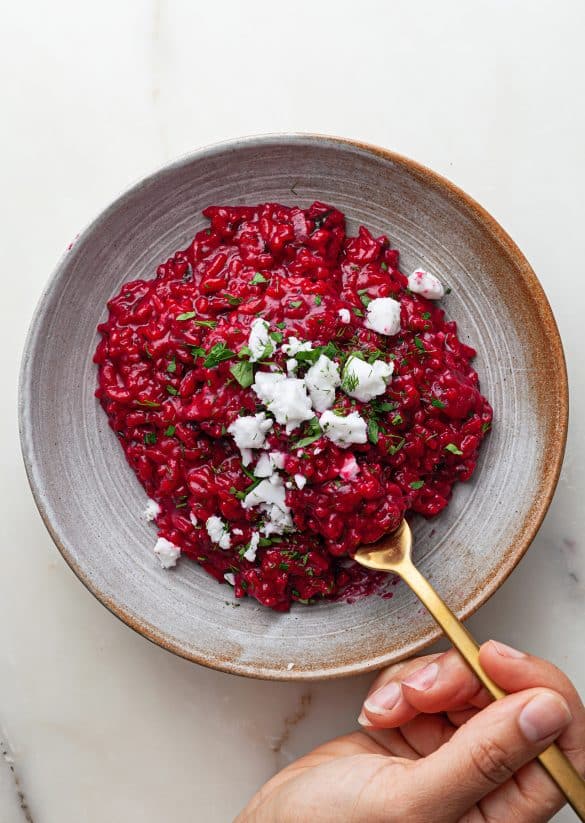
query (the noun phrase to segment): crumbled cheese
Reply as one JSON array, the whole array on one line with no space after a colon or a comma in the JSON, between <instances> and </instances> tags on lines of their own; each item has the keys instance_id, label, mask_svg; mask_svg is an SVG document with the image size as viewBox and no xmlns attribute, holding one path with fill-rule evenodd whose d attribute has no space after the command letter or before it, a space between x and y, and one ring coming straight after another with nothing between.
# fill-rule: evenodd
<instances>
[{"instance_id":1,"label":"crumbled cheese","mask_svg":"<svg viewBox=\"0 0 585 823\"><path fill-rule=\"evenodd\" d=\"M294 358L289 358L286 362L287 373L290 375L294 375L298 366L298 361Z\"/></svg>"},{"instance_id":2,"label":"crumbled cheese","mask_svg":"<svg viewBox=\"0 0 585 823\"><path fill-rule=\"evenodd\" d=\"M294 477L295 482L298 488L302 490L306 484L307 483L307 479L304 475L300 474L295 474Z\"/></svg>"},{"instance_id":3,"label":"crumbled cheese","mask_svg":"<svg viewBox=\"0 0 585 823\"><path fill-rule=\"evenodd\" d=\"M233 534L240 536L241 536L245 533L240 529L238 528L234 528L232 531Z\"/></svg>"},{"instance_id":4,"label":"crumbled cheese","mask_svg":"<svg viewBox=\"0 0 585 823\"><path fill-rule=\"evenodd\" d=\"M345 308L342 308L338 310L338 314L340 318L342 323L347 324L351 323L351 315L349 310Z\"/></svg>"},{"instance_id":5,"label":"crumbled cheese","mask_svg":"<svg viewBox=\"0 0 585 823\"><path fill-rule=\"evenodd\" d=\"M287 342L281 346L283 352L292 358L299 352L304 351L312 351L312 345L310 341L302 341L293 336L293 337L288 338Z\"/></svg>"},{"instance_id":6,"label":"crumbled cheese","mask_svg":"<svg viewBox=\"0 0 585 823\"><path fill-rule=\"evenodd\" d=\"M398 334L400 330L400 303L392 298L386 297L372 299L368 305L365 322L365 326L370 329L381 334L392 336Z\"/></svg>"},{"instance_id":7,"label":"crumbled cheese","mask_svg":"<svg viewBox=\"0 0 585 823\"><path fill-rule=\"evenodd\" d=\"M266 435L273 425L273 421L267 417L263 411L253 416L247 416L239 417L228 427L228 431L234 438L235 442L242 454L242 458L244 465L248 465L251 459L251 449L255 449L264 448Z\"/></svg>"},{"instance_id":8,"label":"crumbled cheese","mask_svg":"<svg viewBox=\"0 0 585 823\"><path fill-rule=\"evenodd\" d=\"M227 524L220 518L216 516L212 516L206 520L206 529L209 536L213 543L216 543L223 550L228 550L231 546L231 537L229 533Z\"/></svg>"},{"instance_id":9,"label":"crumbled cheese","mask_svg":"<svg viewBox=\"0 0 585 823\"><path fill-rule=\"evenodd\" d=\"M158 557L161 567L167 569L175 566L180 555L180 549L174 544L165 538L160 537L157 541L154 547L154 552Z\"/></svg>"},{"instance_id":10,"label":"crumbled cheese","mask_svg":"<svg viewBox=\"0 0 585 823\"><path fill-rule=\"evenodd\" d=\"M151 499L148 499L143 515L146 521L150 522L154 520L161 513L161 508L159 504L155 501Z\"/></svg>"},{"instance_id":11,"label":"crumbled cheese","mask_svg":"<svg viewBox=\"0 0 585 823\"><path fill-rule=\"evenodd\" d=\"M285 488L282 479L278 475L274 475L269 479L264 479L253 489L248 493L242 502L242 506L246 509L262 504L272 504L276 505L284 511L288 511L285 502Z\"/></svg>"},{"instance_id":12,"label":"crumbled cheese","mask_svg":"<svg viewBox=\"0 0 585 823\"><path fill-rule=\"evenodd\" d=\"M269 326L267 322L261 318L257 318L252 322L248 342L248 347L251 353L249 359L252 363L269 356L274 352L275 346L269 335Z\"/></svg>"},{"instance_id":13,"label":"crumbled cheese","mask_svg":"<svg viewBox=\"0 0 585 823\"><path fill-rule=\"evenodd\" d=\"M351 480L355 478L360 471L359 466L353 453L348 453L345 458L339 473L342 479L347 480Z\"/></svg>"},{"instance_id":14,"label":"crumbled cheese","mask_svg":"<svg viewBox=\"0 0 585 823\"><path fill-rule=\"evenodd\" d=\"M265 536L269 536L273 534L281 535L285 532L293 530L293 522L290 514L290 510L284 511L276 505L270 506L262 506L261 509L268 516L261 530Z\"/></svg>"},{"instance_id":15,"label":"crumbled cheese","mask_svg":"<svg viewBox=\"0 0 585 823\"><path fill-rule=\"evenodd\" d=\"M256 558L256 554L259 543L260 538L260 534L257 532L252 532L249 546L243 556L247 561L254 562Z\"/></svg>"},{"instance_id":16,"label":"crumbled cheese","mask_svg":"<svg viewBox=\"0 0 585 823\"><path fill-rule=\"evenodd\" d=\"M314 415L304 380L292 377L287 377L281 373L277 374L265 372L258 372L252 388L260 400L264 403L280 424L286 426L286 430L289 434L300 425L303 421L311 419Z\"/></svg>"},{"instance_id":17,"label":"crumbled cheese","mask_svg":"<svg viewBox=\"0 0 585 823\"><path fill-rule=\"evenodd\" d=\"M264 478L268 478L272 476L275 470L284 468L285 454L280 452L269 452L261 455L253 471L255 477Z\"/></svg>"},{"instance_id":18,"label":"crumbled cheese","mask_svg":"<svg viewBox=\"0 0 585 823\"><path fill-rule=\"evenodd\" d=\"M416 269L408 278L408 287L410 291L421 295L428 299L435 300L441 299L445 295L445 290L441 282L433 275L421 269Z\"/></svg>"},{"instance_id":19,"label":"crumbled cheese","mask_svg":"<svg viewBox=\"0 0 585 823\"><path fill-rule=\"evenodd\" d=\"M343 370L342 388L346 394L363 402L368 402L375 397L384 393L390 378L394 370L393 362L387 363L378 359L371 364L351 354L346 363Z\"/></svg>"},{"instance_id":20,"label":"crumbled cheese","mask_svg":"<svg viewBox=\"0 0 585 823\"><path fill-rule=\"evenodd\" d=\"M192 524L195 529L198 525L198 520L196 516L191 512L189 516L190 521Z\"/></svg>"},{"instance_id":21,"label":"crumbled cheese","mask_svg":"<svg viewBox=\"0 0 585 823\"><path fill-rule=\"evenodd\" d=\"M321 412L331 407L335 401L335 388L340 385L340 377L338 365L325 355L321 354L314 365L309 368L305 376L305 383L309 392L312 404L316 411Z\"/></svg>"},{"instance_id":22,"label":"crumbled cheese","mask_svg":"<svg viewBox=\"0 0 585 823\"><path fill-rule=\"evenodd\" d=\"M325 436L337 445L344 448L353 443L367 443L367 425L365 420L355 411L346 416L340 416L329 410L323 413L320 418L320 424Z\"/></svg>"},{"instance_id":23,"label":"crumbled cheese","mask_svg":"<svg viewBox=\"0 0 585 823\"><path fill-rule=\"evenodd\" d=\"M226 572L228 573L224 573L224 579L229 585L234 586L235 586L235 577L233 573L231 572Z\"/></svg>"}]
</instances>

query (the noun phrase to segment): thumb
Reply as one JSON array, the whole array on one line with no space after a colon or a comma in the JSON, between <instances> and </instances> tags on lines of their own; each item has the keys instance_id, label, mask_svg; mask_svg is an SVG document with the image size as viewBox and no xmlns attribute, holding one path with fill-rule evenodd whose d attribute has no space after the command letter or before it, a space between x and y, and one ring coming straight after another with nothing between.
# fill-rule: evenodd
<instances>
[{"instance_id":1,"label":"thumb","mask_svg":"<svg viewBox=\"0 0 585 823\"><path fill-rule=\"evenodd\" d=\"M519 768L533 759L549 745L571 722L571 712L565 699L555 691L542 689L529 689L503 698L491 704L458 729L451 739L430 755L416 762L413 770L417 789L435 809L440 808L445 815L444 819L456 819L467 811L483 797L510 779Z\"/></svg>"}]
</instances>

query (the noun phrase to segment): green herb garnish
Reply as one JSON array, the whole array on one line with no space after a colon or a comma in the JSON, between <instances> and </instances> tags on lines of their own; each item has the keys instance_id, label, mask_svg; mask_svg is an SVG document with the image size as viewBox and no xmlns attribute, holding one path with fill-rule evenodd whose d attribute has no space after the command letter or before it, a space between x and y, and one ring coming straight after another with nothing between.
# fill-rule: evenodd
<instances>
[{"instance_id":1,"label":"green herb garnish","mask_svg":"<svg viewBox=\"0 0 585 823\"><path fill-rule=\"evenodd\" d=\"M418 490L422 488L424 485L424 481L422 480L418 480L420 481L414 481L409 484L410 488L414 490Z\"/></svg>"},{"instance_id":2,"label":"green herb garnish","mask_svg":"<svg viewBox=\"0 0 585 823\"><path fill-rule=\"evenodd\" d=\"M318 294L316 295L314 295L314 301L315 305L320 306L322 303L322 296Z\"/></svg>"},{"instance_id":3,"label":"green herb garnish","mask_svg":"<svg viewBox=\"0 0 585 823\"><path fill-rule=\"evenodd\" d=\"M172 385L168 384L167 386L166 384L166 390L169 394L175 396L179 394L178 390L174 387Z\"/></svg>"},{"instance_id":4,"label":"green herb garnish","mask_svg":"<svg viewBox=\"0 0 585 823\"><path fill-rule=\"evenodd\" d=\"M174 358L168 363L166 371L169 373L175 373L176 371L176 359Z\"/></svg>"},{"instance_id":5,"label":"green herb garnish","mask_svg":"<svg viewBox=\"0 0 585 823\"><path fill-rule=\"evenodd\" d=\"M144 443L148 445L155 445L157 442L157 437L156 433L152 432L149 432L144 435Z\"/></svg>"},{"instance_id":6,"label":"green herb garnish","mask_svg":"<svg viewBox=\"0 0 585 823\"><path fill-rule=\"evenodd\" d=\"M446 405L444 402L437 398L432 398L431 403L431 405L437 408L442 409L446 407Z\"/></svg>"},{"instance_id":7,"label":"green herb garnish","mask_svg":"<svg viewBox=\"0 0 585 823\"><path fill-rule=\"evenodd\" d=\"M248 361L241 361L230 366L230 371L242 388L248 388L254 381L254 373L253 364Z\"/></svg>"},{"instance_id":8,"label":"green herb garnish","mask_svg":"<svg viewBox=\"0 0 585 823\"><path fill-rule=\"evenodd\" d=\"M401 415L400 414L396 414L392 419L391 421L392 425L399 425L403 423L403 419Z\"/></svg>"},{"instance_id":9,"label":"green herb garnish","mask_svg":"<svg viewBox=\"0 0 585 823\"><path fill-rule=\"evenodd\" d=\"M426 352L426 349L422 340L418 336L414 336L414 343L418 350L422 352Z\"/></svg>"},{"instance_id":10,"label":"green herb garnish","mask_svg":"<svg viewBox=\"0 0 585 823\"><path fill-rule=\"evenodd\" d=\"M379 425L375 418L370 418L367 427L367 432L368 438L371 443L375 445L378 443L379 437Z\"/></svg>"},{"instance_id":11,"label":"green herb garnish","mask_svg":"<svg viewBox=\"0 0 585 823\"><path fill-rule=\"evenodd\" d=\"M295 447L300 448L310 445L322 436L322 430L319 421L317 417L312 417L307 424L307 436L306 436L295 443Z\"/></svg>"},{"instance_id":12,"label":"green herb garnish","mask_svg":"<svg viewBox=\"0 0 585 823\"><path fill-rule=\"evenodd\" d=\"M257 272L256 272L250 282L251 285L255 285L267 283L268 279L261 274L263 273Z\"/></svg>"},{"instance_id":13,"label":"green herb garnish","mask_svg":"<svg viewBox=\"0 0 585 823\"><path fill-rule=\"evenodd\" d=\"M216 327L217 325L217 321L211 320L197 320L196 319L195 324L199 326L208 328L212 329Z\"/></svg>"},{"instance_id":14,"label":"green herb garnish","mask_svg":"<svg viewBox=\"0 0 585 823\"><path fill-rule=\"evenodd\" d=\"M139 405L151 408L160 408L160 404L156 402L148 400L135 400L136 404Z\"/></svg>"},{"instance_id":15,"label":"green herb garnish","mask_svg":"<svg viewBox=\"0 0 585 823\"><path fill-rule=\"evenodd\" d=\"M230 359L235 356L235 352L227 348L224 342L219 342L212 347L203 364L204 368L211 368L215 367L220 363Z\"/></svg>"},{"instance_id":16,"label":"green herb garnish","mask_svg":"<svg viewBox=\"0 0 585 823\"><path fill-rule=\"evenodd\" d=\"M176 428L174 425L170 425L165 429L164 434L165 436L172 437L175 433Z\"/></svg>"},{"instance_id":17,"label":"green herb garnish","mask_svg":"<svg viewBox=\"0 0 585 823\"><path fill-rule=\"evenodd\" d=\"M388 265L384 262L383 261L380 265L380 268L384 271L388 271Z\"/></svg>"},{"instance_id":18,"label":"green herb garnish","mask_svg":"<svg viewBox=\"0 0 585 823\"><path fill-rule=\"evenodd\" d=\"M445 446L445 450L455 455L462 455L463 453L455 444L451 443L450 443Z\"/></svg>"},{"instance_id":19,"label":"green herb garnish","mask_svg":"<svg viewBox=\"0 0 585 823\"><path fill-rule=\"evenodd\" d=\"M301 306L302 304L302 300L294 300L289 303L289 306L292 308L297 308Z\"/></svg>"},{"instance_id":20,"label":"green herb garnish","mask_svg":"<svg viewBox=\"0 0 585 823\"><path fill-rule=\"evenodd\" d=\"M190 312L185 312L181 314L176 317L176 320L181 321L189 320L195 318L196 316L196 312L194 311L188 311Z\"/></svg>"}]
</instances>

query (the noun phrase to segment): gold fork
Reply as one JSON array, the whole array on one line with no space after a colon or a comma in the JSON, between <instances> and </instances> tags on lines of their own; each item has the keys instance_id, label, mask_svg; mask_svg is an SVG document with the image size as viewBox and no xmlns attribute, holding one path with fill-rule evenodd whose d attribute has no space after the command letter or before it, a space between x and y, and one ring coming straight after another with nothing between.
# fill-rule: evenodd
<instances>
[{"instance_id":1,"label":"gold fork","mask_svg":"<svg viewBox=\"0 0 585 823\"><path fill-rule=\"evenodd\" d=\"M370 569L395 573L401 577L414 592L494 699L500 699L506 694L484 671L479 662L479 646L468 631L443 601L428 581L414 565L411 558L412 532L407 522L403 520L399 528L374 545L361 547L354 556L357 562ZM585 822L585 781L557 746L553 744L538 756L539 761L564 795L580 819Z\"/></svg>"}]
</instances>

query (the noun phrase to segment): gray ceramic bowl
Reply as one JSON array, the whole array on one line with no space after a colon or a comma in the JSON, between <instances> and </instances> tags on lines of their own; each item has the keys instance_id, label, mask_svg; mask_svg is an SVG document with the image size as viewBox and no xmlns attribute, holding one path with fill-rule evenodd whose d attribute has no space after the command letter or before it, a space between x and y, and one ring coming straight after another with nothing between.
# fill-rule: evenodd
<instances>
[{"instance_id":1,"label":"gray ceramic bowl","mask_svg":"<svg viewBox=\"0 0 585 823\"><path fill-rule=\"evenodd\" d=\"M264 678L314 679L367 671L420 651L440 633L405 585L396 585L392 600L371 596L353 604L329 603L277 614L248 599L236 609L226 603L233 595L188 559L169 573L162 570L152 552L155 532L140 518L146 499L94 397L96 325L105 318L105 304L126 279L153 276L157 263L184 246L204 224L200 211L210 203L252 204L268 200L306 205L319 198L345 211L351 230L363 223L376 233L387 233L400 251L404 271L420 265L440 274L454 291L445 301L446 312L459 323L461 335L478 349L477 367L484 392L494 405L495 423L472 482L459 486L448 509L434 521L415 520L416 561L458 615L466 618L498 588L528 548L550 503L561 464L567 424L567 387L562 348L549 305L529 264L498 224L462 191L423 167L387 151L339 139L294 135L253 138L206 148L152 175L115 201L82 234L57 267L36 311L24 353L20 397L22 445L29 479L39 510L61 553L86 587L117 616L154 642L193 661L230 672Z\"/></svg>"}]
</instances>

